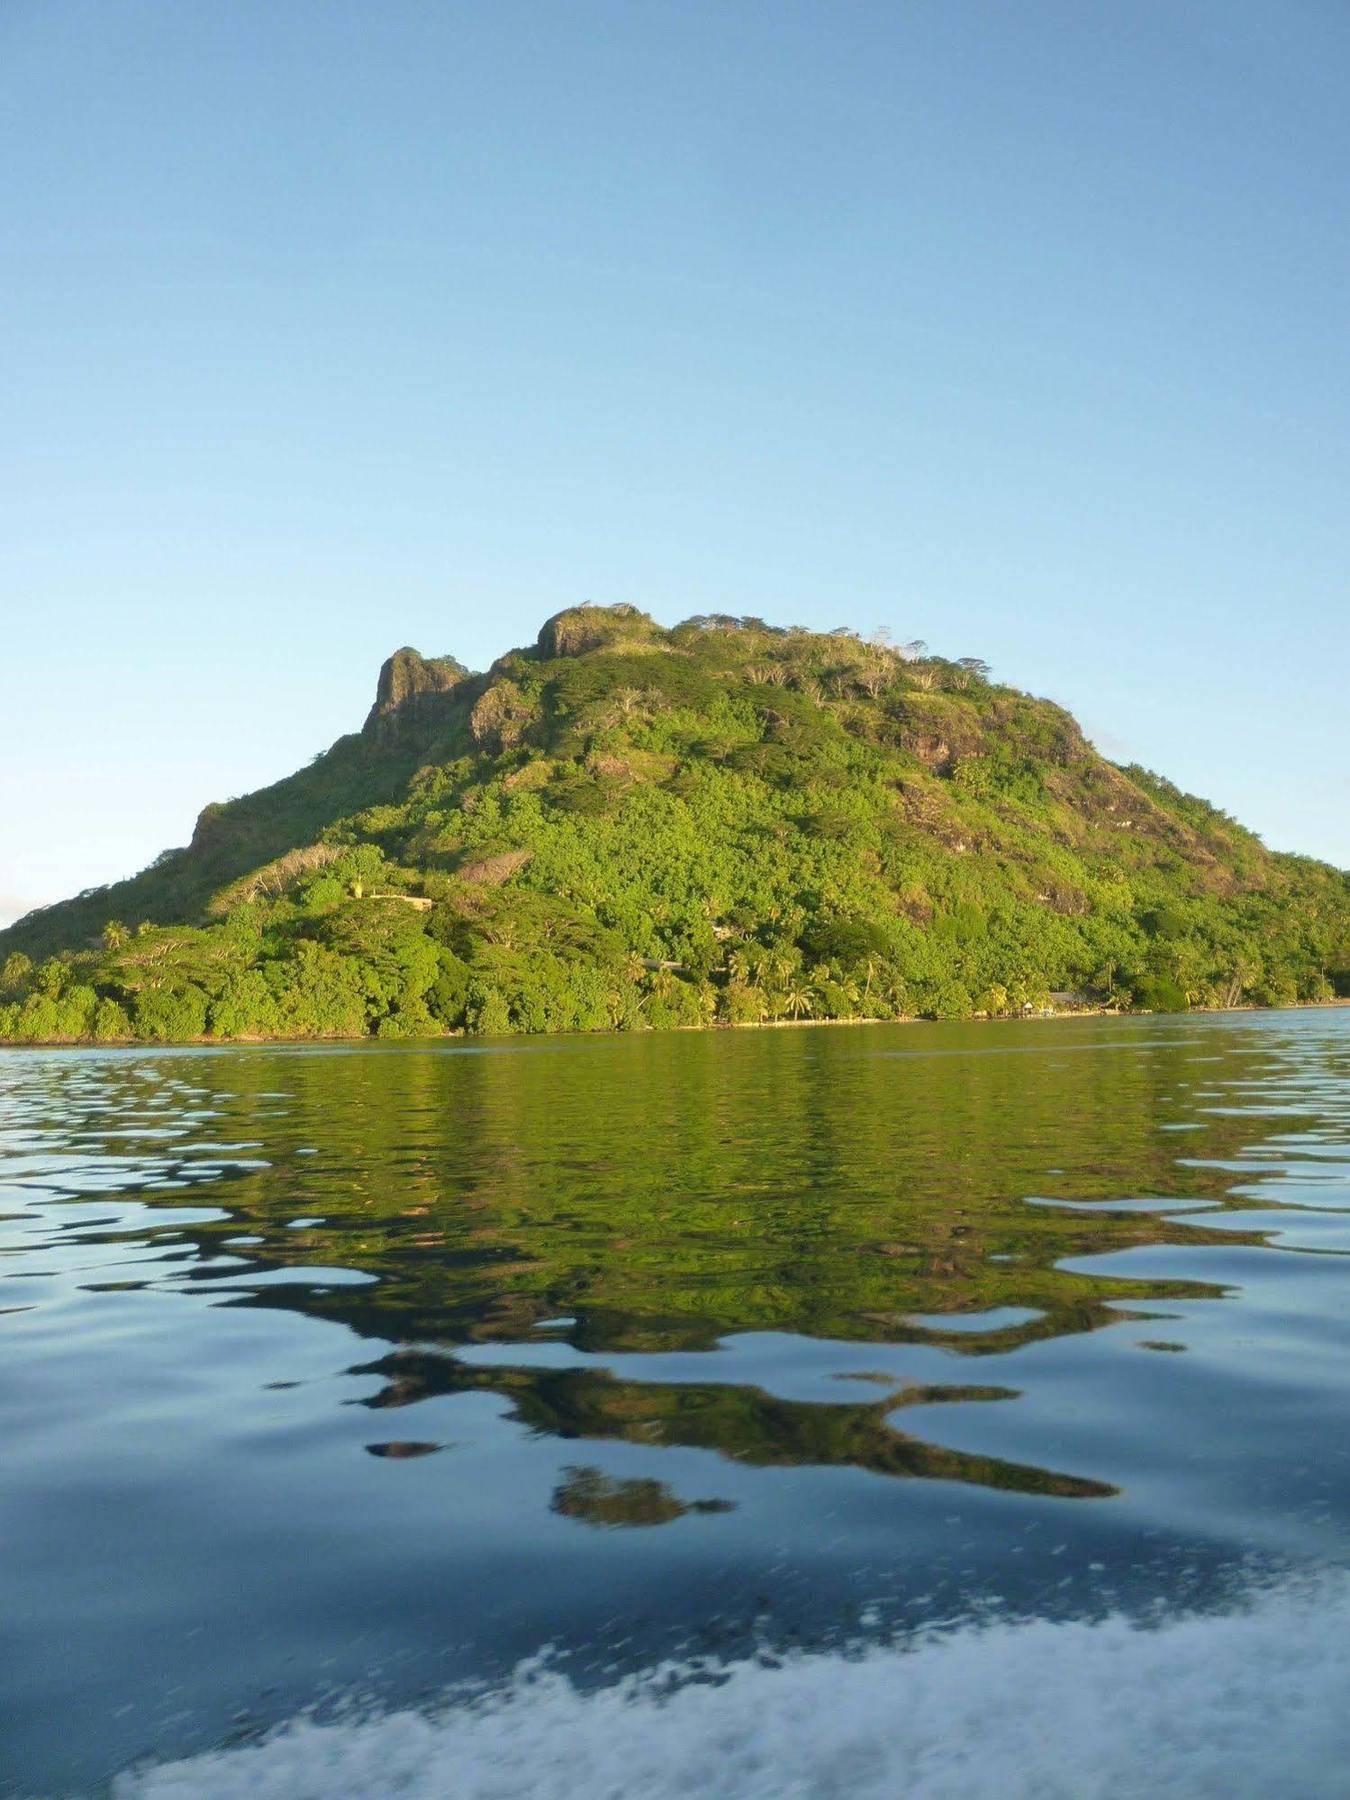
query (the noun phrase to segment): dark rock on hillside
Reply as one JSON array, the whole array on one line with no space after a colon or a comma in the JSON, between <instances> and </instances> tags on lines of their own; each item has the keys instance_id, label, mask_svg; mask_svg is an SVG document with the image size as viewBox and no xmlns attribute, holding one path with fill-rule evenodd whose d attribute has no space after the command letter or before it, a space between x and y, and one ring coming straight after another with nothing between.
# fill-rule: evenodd
<instances>
[{"instance_id":1,"label":"dark rock on hillside","mask_svg":"<svg viewBox=\"0 0 1350 1800\"><path fill-rule=\"evenodd\" d=\"M412 647L402 647L386 660L380 671L375 701L363 727L363 734L385 744L397 744L415 737L424 737L448 716L447 698L469 677L470 672L453 657L424 658Z\"/></svg>"}]
</instances>

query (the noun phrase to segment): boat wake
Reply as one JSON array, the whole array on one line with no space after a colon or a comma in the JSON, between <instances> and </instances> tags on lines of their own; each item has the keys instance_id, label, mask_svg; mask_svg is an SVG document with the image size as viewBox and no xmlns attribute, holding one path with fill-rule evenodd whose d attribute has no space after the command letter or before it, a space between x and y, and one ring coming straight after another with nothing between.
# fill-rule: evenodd
<instances>
[{"instance_id":1,"label":"boat wake","mask_svg":"<svg viewBox=\"0 0 1350 1800\"><path fill-rule=\"evenodd\" d=\"M908 1644L691 1667L666 1666L598 1690L580 1690L543 1657L521 1667L500 1691L431 1708L325 1721L302 1715L262 1739L122 1776L113 1787L118 1800L352 1800L399 1795L412 1800L663 1800L676 1795L751 1800L1011 1800L1116 1800L1130 1796L1321 1797L1343 1791L1350 1763L1350 1581L1340 1577L1313 1587L1268 1591L1226 1614L1179 1617L1149 1628L1115 1617L1092 1623L1032 1621L965 1626Z\"/></svg>"}]
</instances>

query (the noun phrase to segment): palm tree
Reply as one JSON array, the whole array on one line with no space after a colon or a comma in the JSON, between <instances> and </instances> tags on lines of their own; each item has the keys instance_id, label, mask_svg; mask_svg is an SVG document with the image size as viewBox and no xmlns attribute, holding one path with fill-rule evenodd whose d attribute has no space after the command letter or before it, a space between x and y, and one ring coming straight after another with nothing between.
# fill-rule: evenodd
<instances>
[{"instance_id":1,"label":"palm tree","mask_svg":"<svg viewBox=\"0 0 1350 1800\"><path fill-rule=\"evenodd\" d=\"M798 975L794 957L785 951L780 950L772 954L766 961L766 967L772 976L785 987L791 987Z\"/></svg>"},{"instance_id":2,"label":"palm tree","mask_svg":"<svg viewBox=\"0 0 1350 1800\"><path fill-rule=\"evenodd\" d=\"M814 1012L814 999L813 992L804 982L792 982L782 998L782 1008L795 1020Z\"/></svg>"},{"instance_id":3,"label":"palm tree","mask_svg":"<svg viewBox=\"0 0 1350 1800\"><path fill-rule=\"evenodd\" d=\"M646 972L646 966L644 960L635 950L627 954L624 960L624 971L625 977L629 982L636 984L642 980Z\"/></svg>"},{"instance_id":4,"label":"palm tree","mask_svg":"<svg viewBox=\"0 0 1350 1800\"><path fill-rule=\"evenodd\" d=\"M748 953L741 948L732 952L727 959L727 967L732 979L747 986L755 985L756 969Z\"/></svg>"}]
</instances>

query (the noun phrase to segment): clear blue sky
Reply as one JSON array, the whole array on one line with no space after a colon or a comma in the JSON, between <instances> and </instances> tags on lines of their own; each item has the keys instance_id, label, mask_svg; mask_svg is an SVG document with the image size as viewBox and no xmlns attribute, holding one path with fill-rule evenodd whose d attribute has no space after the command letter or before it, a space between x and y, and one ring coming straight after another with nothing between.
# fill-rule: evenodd
<instances>
[{"instance_id":1,"label":"clear blue sky","mask_svg":"<svg viewBox=\"0 0 1350 1800\"><path fill-rule=\"evenodd\" d=\"M198 807L285 774L363 718L382 657L404 641L481 666L567 603L631 600L667 621L709 609L924 637L947 654L983 654L1000 677L1070 704L1109 755L1142 760L1241 816L1272 843L1350 863L1350 399L1345 338L1350 307L1350 9L1343 0L762 0L0 0L0 633L7 679L0 715L0 915L130 872L188 835Z\"/></svg>"}]
</instances>

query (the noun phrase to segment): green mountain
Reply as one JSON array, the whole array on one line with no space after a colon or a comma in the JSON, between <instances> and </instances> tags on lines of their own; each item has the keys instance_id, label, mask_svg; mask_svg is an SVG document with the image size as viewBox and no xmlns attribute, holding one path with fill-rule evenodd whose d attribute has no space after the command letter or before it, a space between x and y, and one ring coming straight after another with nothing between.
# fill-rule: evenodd
<instances>
[{"instance_id":1,"label":"green mountain","mask_svg":"<svg viewBox=\"0 0 1350 1800\"><path fill-rule=\"evenodd\" d=\"M336 1036L567 1031L789 1019L997 1014L1088 1002L1164 1010L1319 1000L1350 989L1350 878L1324 863L1272 852L1230 818L1150 772L1106 761L1061 708L991 681L981 662L729 617L695 617L669 630L624 606L571 608L545 623L535 646L506 654L484 675L404 648L386 662L366 724L299 772L255 794L204 809L188 847L167 852L137 877L31 914L0 935L0 1037L16 1040Z\"/></svg>"}]
</instances>

